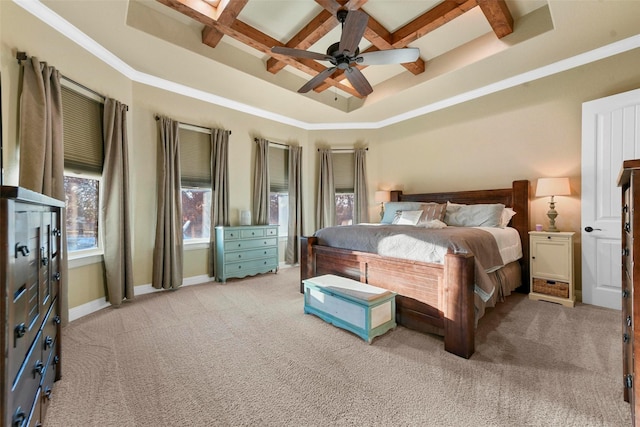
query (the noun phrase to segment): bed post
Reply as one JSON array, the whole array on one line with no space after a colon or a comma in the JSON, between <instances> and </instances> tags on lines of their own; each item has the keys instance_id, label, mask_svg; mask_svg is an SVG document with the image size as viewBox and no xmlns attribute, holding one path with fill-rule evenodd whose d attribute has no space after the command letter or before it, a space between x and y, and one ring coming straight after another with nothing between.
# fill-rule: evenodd
<instances>
[{"instance_id":1,"label":"bed post","mask_svg":"<svg viewBox=\"0 0 640 427\"><path fill-rule=\"evenodd\" d=\"M475 332L474 285L475 280L474 257L469 254L446 254L444 278L445 282L444 301L443 307L444 311L444 342L445 350L467 359L475 352Z\"/></svg>"},{"instance_id":2,"label":"bed post","mask_svg":"<svg viewBox=\"0 0 640 427\"><path fill-rule=\"evenodd\" d=\"M517 214L512 218L511 225L517 230L521 237L523 257L521 259L521 269L522 283L518 290L525 293L529 293L529 234L530 226L529 222L530 192L530 184L528 180L520 180L512 182L512 201L513 209L518 213L522 213L522 215Z\"/></svg>"},{"instance_id":3,"label":"bed post","mask_svg":"<svg viewBox=\"0 0 640 427\"><path fill-rule=\"evenodd\" d=\"M304 236L300 238L300 293L304 293L304 283L301 281L315 276L315 264L314 260L313 245L317 243L317 237L306 237Z\"/></svg>"}]
</instances>

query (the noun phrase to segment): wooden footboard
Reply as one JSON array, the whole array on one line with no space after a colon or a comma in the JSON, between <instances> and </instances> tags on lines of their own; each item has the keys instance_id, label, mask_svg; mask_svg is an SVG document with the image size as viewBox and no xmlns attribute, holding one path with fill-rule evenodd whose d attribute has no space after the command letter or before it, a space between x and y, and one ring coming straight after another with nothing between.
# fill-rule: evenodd
<instances>
[{"instance_id":1,"label":"wooden footboard","mask_svg":"<svg viewBox=\"0 0 640 427\"><path fill-rule=\"evenodd\" d=\"M467 359L474 353L474 264L472 255L447 254L444 265L384 257L374 254L317 245L317 237L301 237L301 277L300 292L304 292L303 279L326 274L335 274L396 292L397 323L415 329L426 332L443 331L445 350Z\"/></svg>"}]
</instances>

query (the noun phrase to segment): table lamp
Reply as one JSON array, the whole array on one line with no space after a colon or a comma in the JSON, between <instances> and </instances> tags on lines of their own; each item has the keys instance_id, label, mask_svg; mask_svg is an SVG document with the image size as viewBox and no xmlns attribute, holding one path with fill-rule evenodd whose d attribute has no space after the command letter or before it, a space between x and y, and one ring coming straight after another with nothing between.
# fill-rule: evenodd
<instances>
[{"instance_id":1,"label":"table lamp","mask_svg":"<svg viewBox=\"0 0 640 427\"><path fill-rule=\"evenodd\" d=\"M569 178L565 177L561 178L541 178L537 180L536 197L543 197L550 196L549 209L547 215L549 218L549 227L547 231L552 232L559 232L555 225L555 218L559 215L555 208L554 196L571 195L570 188Z\"/></svg>"},{"instance_id":2,"label":"table lamp","mask_svg":"<svg viewBox=\"0 0 640 427\"><path fill-rule=\"evenodd\" d=\"M390 191L381 190L375 192L375 202L379 202L381 205L380 218L382 219L384 215L384 202L386 202L390 201Z\"/></svg>"}]
</instances>

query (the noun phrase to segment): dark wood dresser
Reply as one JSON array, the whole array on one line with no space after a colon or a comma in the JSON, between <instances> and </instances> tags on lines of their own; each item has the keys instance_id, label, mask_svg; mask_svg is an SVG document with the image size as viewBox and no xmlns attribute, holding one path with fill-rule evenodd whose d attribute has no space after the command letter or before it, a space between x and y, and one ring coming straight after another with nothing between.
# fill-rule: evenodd
<instances>
[{"instance_id":1,"label":"dark wood dresser","mask_svg":"<svg viewBox=\"0 0 640 427\"><path fill-rule=\"evenodd\" d=\"M640 160L629 160L624 162L618 180L618 185L622 191L622 323L624 400L630 403L633 425L640 425L640 418L636 418L636 414L640 416L640 384L636 384L635 371L640 372L640 212ZM638 254L638 264L634 261Z\"/></svg>"},{"instance_id":2,"label":"dark wood dresser","mask_svg":"<svg viewBox=\"0 0 640 427\"><path fill-rule=\"evenodd\" d=\"M0 278L2 285L0 305L3 327L0 336L4 357L0 359L0 373L1 385L0 414L3 426L40 426L52 395L53 383L61 377L60 302L60 266L62 261L61 236L64 202L22 188L2 186L0 190Z\"/></svg>"}]
</instances>

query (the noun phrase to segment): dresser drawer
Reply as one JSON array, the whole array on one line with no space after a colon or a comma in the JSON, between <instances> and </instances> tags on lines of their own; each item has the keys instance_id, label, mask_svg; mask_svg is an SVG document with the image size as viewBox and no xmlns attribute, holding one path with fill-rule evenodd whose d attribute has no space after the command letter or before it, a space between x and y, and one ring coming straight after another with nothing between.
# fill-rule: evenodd
<instances>
[{"instance_id":1,"label":"dresser drawer","mask_svg":"<svg viewBox=\"0 0 640 427\"><path fill-rule=\"evenodd\" d=\"M241 238L246 239L246 238L263 237L265 236L265 229L263 228L253 228L249 229L245 229L241 230Z\"/></svg>"},{"instance_id":2,"label":"dresser drawer","mask_svg":"<svg viewBox=\"0 0 640 427\"><path fill-rule=\"evenodd\" d=\"M248 249L253 249L262 247L277 246L277 240L274 236L274 238L267 238L251 240L242 240L227 242L225 242L224 247L225 251L230 251Z\"/></svg>"},{"instance_id":3,"label":"dresser drawer","mask_svg":"<svg viewBox=\"0 0 640 427\"><path fill-rule=\"evenodd\" d=\"M267 247L269 248L249 250L241 252L226 252L224 258L225 262L231 262L244 261L262 258L268 257L272 258L277 256L277 248L273 247Z\"/></svg>"},{"instance_id":4,"label":"dresser drawer","mask_svg":"<svg viewBox=\"0 0 640 427\"><path fill-rule=\"evenodd\" d=\"M23 364L11 390L9 405L12 414L23 413L26 420L29 416L34 400L34 396L40 385L45 369L45 365L41 358L41 335L38 335L35 342Z\"/></svg>"},{"instance_id":5,"label":"dresser drawer","mask_svg":"<svg viewBox=\"0 0 640 427\"><path fill-rule=\"evenodd\" d=\"M260 259L256 260L250 260L225 264L225 273L228 277L239 275L244 275L255 270L266 271L277 268L277 261L274 259Z\"/></svg>"}]
</instances>

